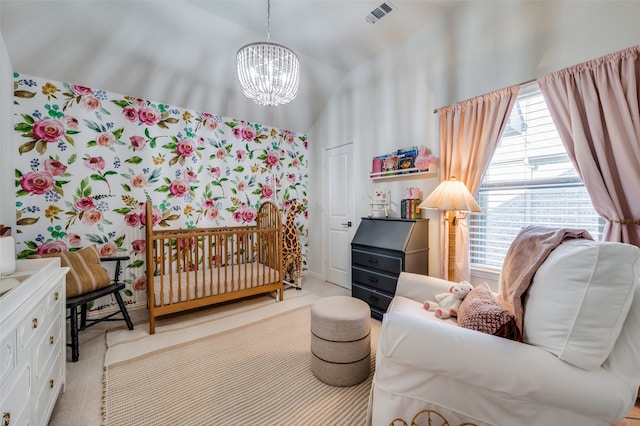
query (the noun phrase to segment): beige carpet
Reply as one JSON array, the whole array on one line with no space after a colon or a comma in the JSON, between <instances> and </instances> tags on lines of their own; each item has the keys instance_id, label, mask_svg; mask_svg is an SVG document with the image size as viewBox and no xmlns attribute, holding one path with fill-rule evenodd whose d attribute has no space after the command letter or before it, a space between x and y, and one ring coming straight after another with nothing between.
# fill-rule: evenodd
<instances>
[{"instance_id":1,"label":"beige carpet","mask_svg":"<svg viewBox=\"0 0 640 426\"><path fill-rule=\"evenodd\" d=\"M123 340L110 336L105 365L104 381L103 420L104 425L154 425L161 424L184 425L255 425L266 424L291 425L364 424L375 356L371 360L372 372L364 383L351 387L333 387L320 382L310 371L309 307L316 296L302 295L285 302L272 304L188 326L166 331L159 336L125 336ZM372 349L376 344L380 323L372 319ZM183 338L181 344L162 347L172 340L177 334ZM213 335L193 338L212 328L216 329ZM235 327L219 326L221 322L243 324Z\"/></svg>"}]
</instances>

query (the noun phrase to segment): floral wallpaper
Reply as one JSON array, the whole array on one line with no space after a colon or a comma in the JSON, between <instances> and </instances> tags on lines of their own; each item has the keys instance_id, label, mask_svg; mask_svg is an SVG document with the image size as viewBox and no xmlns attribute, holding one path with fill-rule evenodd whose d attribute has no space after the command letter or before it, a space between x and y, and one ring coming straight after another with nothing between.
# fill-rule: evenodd
<instances>
[{"instance_id":1,"label":"floral wallpaper","mask_svg":"<svg viewBox=\"0 0 640 426\"><path fill-rule=\"evenodd\" d=\"M152 101L114 94L102 90L15 74L14 78L15 140L15 177L17 228L15 234L18 257L74 250L96 243L102 256L130 254L123 277L127 285L125 295L128 303L147 303L144 264L144 204L147 199L153 200L153 226L176 228L253 225L257 210L263 200L272 200L285 210L294 198L304 206L296 221L305 260L306 256L308 188L307 136L303 134L203 112L198 112Z\"/></svg>"}]
</instances>

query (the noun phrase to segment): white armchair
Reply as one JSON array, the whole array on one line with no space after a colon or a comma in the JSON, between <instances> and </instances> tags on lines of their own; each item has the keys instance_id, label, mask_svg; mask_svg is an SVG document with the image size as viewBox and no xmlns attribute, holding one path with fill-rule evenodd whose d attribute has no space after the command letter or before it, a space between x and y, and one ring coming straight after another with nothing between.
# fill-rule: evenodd
<instances>
[{"instance_id":1,"label":"white armchair","mask_svg":"<svg viewBox=\"0 0 640 426\"><path fill-rule=\"evenodd\" d=\"M625 417L635 403L640 376L640 249L630 245L581 241L564 243L551 253L535 275L525 303L523 343L457 326L455 319L441 320L423 308L424 300L433 300L434 294L446 292L452 283L438 278L406 273L400 274L395 296L384 317L378 341L375 373L369 403L369 422L374 425L432 424L437 425L608 425ZM557 312L558 303L570 304Z\"/></svg>"}]
</instances>

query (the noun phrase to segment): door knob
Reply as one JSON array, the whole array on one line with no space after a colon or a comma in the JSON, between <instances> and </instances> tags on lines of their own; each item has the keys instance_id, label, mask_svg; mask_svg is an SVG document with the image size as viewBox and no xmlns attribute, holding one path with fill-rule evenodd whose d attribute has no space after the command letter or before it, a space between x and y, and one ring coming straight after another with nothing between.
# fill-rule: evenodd
<instances>
[{"instance_id":1,"label":"door knob","mask_svg":"<svg viewBox=\"0 0 640 426\"><path fill-rule=\"evenodd\" d=\"M352 226L352 222L350 221L349 221L345 223L340 224L343 226L350 227Z\"/></svg>"}]
</instances>

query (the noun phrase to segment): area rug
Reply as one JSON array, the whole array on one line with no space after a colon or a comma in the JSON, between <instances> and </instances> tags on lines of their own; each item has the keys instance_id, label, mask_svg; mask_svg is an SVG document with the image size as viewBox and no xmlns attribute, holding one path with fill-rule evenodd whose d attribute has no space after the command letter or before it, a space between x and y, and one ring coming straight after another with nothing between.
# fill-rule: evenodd
<instances>
[{"instance_id":1,"label":"area rug","mask_svg":"<svg viewBox=\"0 0 640 426\"><path fill-rule=\"evenodd\" d=\"M335 387L324 384L313 375L310 369L310 305L308 304L237 327L191 341L150 352L143 355L104 365L103 425L153 425L162 424L185 425L304 425L365 424L367 403L375 361L375 352L380 322L372 319L371 343L372 347L371 373L363 383L350 387Z\"/></svg>"}]
</instances>

